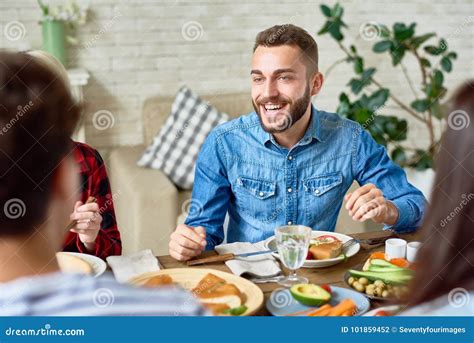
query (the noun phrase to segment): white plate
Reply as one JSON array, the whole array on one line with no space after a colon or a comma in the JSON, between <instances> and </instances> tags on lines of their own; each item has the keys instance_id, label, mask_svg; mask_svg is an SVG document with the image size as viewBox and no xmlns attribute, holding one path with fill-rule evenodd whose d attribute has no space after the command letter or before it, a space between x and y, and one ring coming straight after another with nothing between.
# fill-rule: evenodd
<instances>
[{"instance_id":1,"label":"white plate","mask_svg":"<svg viewBox=\"0 0 474 343\"><path fill-rule=\"evenodd\" d=\"M95 256L87 254L72 252L61 252L57 254L66 254L74 256L79 258L83 260L88 263L91 267L93 271L92 276L97 277L101 275L106 271L107 267L107 266L106 262L99 258Z\"/></svg>"},{"instance_id":2,"label":"white plate","mask_svg":"<svg viewBox=\"0 0 474 343\"><path fill-rule=\"evenodd\" d=\"M259 287L248 280L233 274L221 271L211 269L199 268L175 268L171 269L166 269L155 272L151 272L140 275L131 279L129 283L140 286L152 277L159 275L168 275L178 284L189 290L193 289L204 277L206 274L210 273L215 275L238 287L240 291L244 294L246 300L244 305L247 306L247 311L242 315L246 316L255 314L263 304L264 300L264 296L262 291Z\"/></svg>"},{"instance_id":3,"label":"white plate","mask_svg":"<svg viewBox=\"0 0 474 343\"><path fill-rule=\"evenodd\" d=\"M385 306L374 309L364 314L363 316L375 316L376 313L380 311L386 311L388 312L397 311L403 307L400 305L388 305L390 306Z\"/></svg>"},{"instance_id":4,"label":"white plate","mask_svg":"<svg viewBox=\"0 0 474 343\"><path fill-rule=\"evenodd\" d=\"M275 316L288 316L300 312L319 308L317 307L307 306L302 304L295 300L288 289L279 288L272 292L266 303L266 307L271 314ZM334 286L330 286L332 290L332 295L329 304L335 306L343 300L345 299L349 299L353 300L357 307L357 311L355 316L360 316L369 310L370 306L369 300L361 294L353 290L341 287Z\"/></svg>"},{"instance_id":5,"label":"white plate","mask_svg":"<svg viewBox=\"0 0 474 343\"><path fill-rule=\"evenodd\" d=\"M340 256L334 258L322 260L306 260L302 267L305 268L321 268L331 266L339 263L344 261L344 256ZM339 233L324 231L312 231L312 239L325 235L331 235L337 238L343 243L353 238L352 237ZM360 249L360 244L356 243L349 248L346 254L346 258L349 258L357 254ZM277 250L275 242L275 237L273 236L264 241L264 245L266 249L273 250ZM278 259L278 253L272 254Z\"/></svg>"}]
</instances>

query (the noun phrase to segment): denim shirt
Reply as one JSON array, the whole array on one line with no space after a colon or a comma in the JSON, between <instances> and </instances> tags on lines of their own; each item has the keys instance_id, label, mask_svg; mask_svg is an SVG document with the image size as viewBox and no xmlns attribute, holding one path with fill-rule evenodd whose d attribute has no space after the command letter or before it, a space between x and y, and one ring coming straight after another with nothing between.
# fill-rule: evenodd
<instances>
[{"instance_id":1,"label":"denim shirt","mask_svg":"<svg viewBox=\"0 0 474 343\"><path fill-rule=\"evenodd\" d=\"M422 220L425 206L425 199L421 192L407 182L404 170L390 160L384 147L380 145L357 123L343 118L336 114L317 110L313 106L311 120L302 139L289 150L278 145L271 134L264 131L255 112L217 126L208 136L200 151L195 170L195 178L190 210L185 223L193 227L202 226L206 229L207 249L212 249L224 240L223 223L227 212L229 216L227 242L256 242L272 236L276 227L288 224L300 224L308 226L315 230L334 231L337 218L342 205L344 196L355 179L361 185L372 183L382 190L385 197L393 202L399 211L399 217L392 229L398 232L407 232L415 230Z\"/></svg>"}]
</instances>

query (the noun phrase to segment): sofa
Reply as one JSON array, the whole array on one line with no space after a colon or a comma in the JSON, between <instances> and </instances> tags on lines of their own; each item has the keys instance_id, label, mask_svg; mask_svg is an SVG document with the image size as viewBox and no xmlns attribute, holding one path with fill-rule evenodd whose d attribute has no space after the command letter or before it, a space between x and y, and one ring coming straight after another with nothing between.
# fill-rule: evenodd
<instances>
[{"instance_id":1,"label":"sofa","mask_svg":"<svg viewBox=\"0 0 474 343\"><path fill-rule=\"evenodd\" d=\"M143 138L144 144L135 146L123 146L112 149L109 158L109 171L118 225L122 238L124 255L144 249L152 249L155 255L161 255L168 254L168 242L170 234L177 224L183 222L186 216L182 208L183 202L191 197L191 191L178 189L167 177L164 173L159 170L138 167L136 163L168 117L174 97L167 97L155 96L146 100L142 109ZM202 99L209 102L219 110L228 114L232 118L253 111L250 94L246 93L234 93L236 94L202 95ZM352 221L344 210L340 214L336 227L336 231L349 233L366 231L371 229L366 225Z\"/></svg>"}]
</instances>

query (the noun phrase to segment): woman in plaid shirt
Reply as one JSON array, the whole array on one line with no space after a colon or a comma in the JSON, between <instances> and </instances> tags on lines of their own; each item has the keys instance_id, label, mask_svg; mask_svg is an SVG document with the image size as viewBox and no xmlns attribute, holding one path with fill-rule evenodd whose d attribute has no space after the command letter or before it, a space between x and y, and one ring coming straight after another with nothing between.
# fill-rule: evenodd
<instances>
[{"instance_id":1,"label":"woman in plaid shirt","mask_svg":"<svg viewBox=\"0 0 474 343\"><path fill-rule=\"evenodd\" d=\"M71 220L78 220L77 224L71 229L66 238L63 250L68 251L92 254L104 259L110 255L121 255L121 240L116 221L113 202L113 197L104 162L98 151L86 144L77 142L73 142L75 148L74 152L76 161L79 167L81 191L81 199L75 205L74 211L71 215ZM91 196L96 197L96 203L92 203L86 204L86 199Z\"/></svg>"},{"instance_id":2,"label":"woman in plaid shirt","mask_svg":"<svg viewBox=\"0 0 474 343\"><path fill-rule=\"evenodd\" d=\"M64 251L85 253L94 255L103 259L112 255L120 255L122 250L120 234L117 226L113 202L113 197L104 162L98 151L86 144L73 141L75 159L78 164L80 176L81 196L80 201L77 201L69 219L77 221L76 225L68 233L63 246ZM59 77L69 84L67 72L60 62L51 55L43 51L32 51L28 53L51 70ZM87 199L92 196L96 198L96 202L86 204Z\"/></svg>"}]
</instances>

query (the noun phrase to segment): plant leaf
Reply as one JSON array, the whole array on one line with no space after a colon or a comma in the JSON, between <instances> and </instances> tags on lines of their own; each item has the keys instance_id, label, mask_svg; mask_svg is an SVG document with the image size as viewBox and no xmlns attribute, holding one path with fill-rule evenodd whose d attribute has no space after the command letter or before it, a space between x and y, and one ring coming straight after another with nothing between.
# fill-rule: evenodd
<instances>
[{"instance_id":1,"label":"plant leaf","mask_svg":"<svg viewBox=\"0 0 474 343\"><path fill-rule=\"evenodd\" d=\"M368 102L367 106L370 111L376 111L382 107L384 105L388 98L389 94L389 90L387 89L380 89L372 94L369 99Z\"/></svg>"},{"instance_id":2,"label":"plant leaf","mask_svg":"<svg viewBox=\"0 0 474 343\"><path fill-rule=\"evenodd\" d=\"M415 49L422 45L425 42L436 35L435 33L428 33L421 36L415 37L412 39L411 44Z\"/></svg>"},{"instance_id":3,"label":"plant leaf","mask_svg":"<svg viewBox=\"0 0 474 343\"><path fill-rule=\"evenodd\" d=\"M415 110L418 112L424 112L429 108L430 104L429 100L425 99L419 99L421 100L416 100L412 102L410 106Z\"/></svg>"},{"instance_id":4,"label":"plant leaf","mask_svg":"<svg viewBox=\"0 0 474 343\"><path fill-rule=\"evenodd\" d=\"M431 67L431 64L428 59L424 58L420 58L421 64L425 67Z\"/></svg>"},{"instance_id":5,"label":"plant leaf","mask_svg":"<svg viewBox=\"0 0 474 343\"><path fill-rule=\"evenodd\" d=\"M383 40L374 44L372 51L376 53L381 53L386 51L390 49L392 45L392 42L389 40Z\"/></svg>"},{"instance_id":6,"label":"plant leaf","mask_svg":"<svg viewBox=\"0 0 474 343\"><path fill-rule=\"evenodd\" d=\"M434 85L437 89L441 89L444 79L443 73L440 70L436 69L435 69L433 73L433 77Z\"/></svg>"},{"instance_id":7,"label":"plant leaf","mask_svg":"<svg viewBox=\"0 0 474 343\"><path fill-rule=\"evenodd\" d=\"M447 57L443 57L440 62L442 69L447 72L451 72L452 68L452 64L451 60Z\"/></svg>"},{"instance_id":8,"label":"plant leaf","mask_svg":"<svg viewBox=\"0 0 474 343\"><path fill-rule=\"evenodd\" d=\"M457 54L454 52L450 52L445 56L452 59L456 59L457 58Z\"/></svg>"},{"instance_id":9,"label":"plant leaf","mask_svg":"<svg viewBox=\"0 0 474 343\"><path fill-rule=\"evenodd\" d=\"M327 17L331 17L331 10L327 5L323 4L320 7L321 10L323 14Z\"/></svg>"},{"instance_id":10,"label":"plant leaf","mask_svg":"<svg viewBox=\"0 0 474 343\"><path fill-rule=\"evenodd\" d=\"M341 32L340 29L341 24L335 21L330 25L329 24L328 30L332 37L338 41L341 41L344 37Z\"/></svg>"},{"instance_id":11,"label":"plant leaf","mask_svg":"<svg viewBox=\"0 0 474 343\"><path fill-rule=\"evenodd\" d=\"M439 44L439 49L442 54L444 52L447 51L447 41L443 38L441 38Z\"/></svg>"},{"instance_id":12,"label":"plant leaf","mask_svg":"<svg viewBox=\"0 0 474 343\"><path fill-rule=\"evenodd\" d=\"M427 53L432 55L435 56L436 56L442 53L441 52L436 46L428 45L430 46L425 46L424 49Z\"/></svg>"},{"instance_id":13,"label":"plant leaf","mask_svg":"<svg viewBox=\"0 0 474 343\"><path fill-rule=\"evenodd\" d=\"M317 34L320 35L327 33L329 31L329 27L331 26L333 22L331 21L326 21L326 22Z\"/></svg>"},{"instance_id":14,"label":"plant leaf","mask_svg":"<svg viewBox=\"0 0 474 343\"><path fill-rule=\"evenodd\" d=\"M402 23L395 23L393 26L394 35L395 39L399 41L403 41L407 39L412 37L414 33L414 28L417 24L413 23L408 27L404 24Z\"/></svg>"},{"instance_id":15,"label":"plant leaf","mask_svg":"<svg viewBox=\"0 0 474 343\"><path fill-rule=\"evenodd\" d=\"M392 62L393 66L394 66L398 65L404 56L405 52L405 47L401 45L397 45L396 47L393 47L393 45L390 53L392 58Z\"/></svg>"},{"instance_id":16,"label":"plant leaf","mask_svg":"<svg viewBox=\"0 0 474 343\"><path fill-rule=\"evenodd\" d=\"M336 4L332 10L331 13L333 17L341 17L343 13L343 9L341 5L338 3L336 3Z\"/></svg>"},{"instance_id":17,"label":"plant leaf","mask_svg":"<svg viewBox=\"0 0 474 343\"><path fill-rule=\"evenodd\" d=\"M362 58L358 56L359 57L355 58L354 65L354 70L356 74L361 74L363 72L364 68L364 62Z\"/></svg>"},{"instance_id":18,"label":"plant leaf","mask_svg":"<svg viewBox=\"0 0 474 343\"><path fill-rule=\"evenodd\" d=\"M397 147L392 151L391 156L392 160L399 165L402 166L405 164L407 159L405 151L402 147Z\"/></svg>"}]
</instances>

